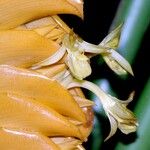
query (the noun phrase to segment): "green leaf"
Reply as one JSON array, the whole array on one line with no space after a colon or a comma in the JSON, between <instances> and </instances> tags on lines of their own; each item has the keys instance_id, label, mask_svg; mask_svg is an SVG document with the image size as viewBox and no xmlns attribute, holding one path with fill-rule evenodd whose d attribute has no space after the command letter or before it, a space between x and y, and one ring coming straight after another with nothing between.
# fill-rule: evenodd
<instances>
[{"instance_id":1,"label":"green leaf","mask_svg":"<svg viewBox=\"0 0 150 150\"><path fill-rule=\"evenodd\" d=\"M145 32L149 25L150 21L150 1L148 0L133 0L131 4L130 5L129 10L124 19L124 14L123 16L124 20L124 24L122 32L120 41L119 50L127 60L131 63L133 62L140 45Z\"/></svg>"},{"instance_id":2,"label":"green leaf","mask_svg":"<svg viewBox=\"0 0 150 150\"><path fill-rule=\"evenodd\" d=\"M128 11L131 3L133 1L129 0L122 0L119 5L115 16L113 20L112 24L109 31L111 32L115 27L119 25L119 24L124 22Z\"/></svg>"}]
</instances>

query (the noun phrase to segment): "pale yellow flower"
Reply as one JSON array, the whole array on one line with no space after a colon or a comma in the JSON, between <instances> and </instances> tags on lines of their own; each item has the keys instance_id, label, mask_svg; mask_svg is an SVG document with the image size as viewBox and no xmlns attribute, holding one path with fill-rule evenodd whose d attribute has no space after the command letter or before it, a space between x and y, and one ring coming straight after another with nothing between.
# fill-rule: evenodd
<instances>
[{"instance_id":1,"label":"pale yellow flower","mask_svg":"<svg viewBox=\"0 0 150 150\"><path fill-rule=\"evenodd\" d=\"M122 24L120 24L120 25L108 34L99 45L100 46L104 47L111 53L108 53L102 54L102 56L104 60L110 68L111 69L116 73L116 74L121 75L127 74L127 72L131 74L132 76L133 74L133 72L131 67L127 60L120 55L116 50L118 47L120 39L121 32L122 26Z\"/></svg>"},{"instance_id":2,"label":"pale yellow flower","mask_svg":"<svg viewBox=\"0 0 150 150\"><path fill-rule=\"evenodd\" d=\"M71 81L69 85L68 83L68 88L76 87L80 87L85 88L91 91L98 96L99 99L105 111L105 112L109 119L110 120L111 130L108 136L105 140L105 141L109 139L110 137L114 135L118 127L123 133L128 134L137 130L138 123L137 120L132 111L128 110L126 106L132 101L134 94L134 92L131 93L128 99L129 100L123 101L118 99L106 93L102 90L95 84L91 82L87 81L83 81L73 80L72 78L72 83Z\"/></svg>"},{"instance_id":3,"label":"pale yellow flower","mask_svg":"<svg viewBox=\"0 0 150 150\"><path fill-rule=\"evenodd\" d=\"M111 130L108 136L105 140L109 139L115 133L118 127L124 134L130 134L128 133L135 132L136 130L138 125L137 120L132 111L131 111L126 107L132 99L133 98L133 94L132 92L127 101L123 101L119 100L116 98L109 95L105 98L103 102L103 106L108 117L110 121L111 126Z\"/></svg>"}]
</instances>

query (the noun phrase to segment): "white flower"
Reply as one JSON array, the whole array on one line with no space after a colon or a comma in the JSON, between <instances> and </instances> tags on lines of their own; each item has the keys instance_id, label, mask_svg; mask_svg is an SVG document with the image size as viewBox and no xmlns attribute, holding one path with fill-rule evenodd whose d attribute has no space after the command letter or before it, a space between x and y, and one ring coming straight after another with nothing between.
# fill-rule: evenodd
<instances>
[{"instance_id":1,"label":"white flower","mask_svg":"<svg viewBox=\"0 0 150 150\"><path fill-rule=\"evenodd\" d=\"M65 61L71 72L73 76L77 79L81 80L85 78L90 75L92 71L91 72L91 68L90 66L88 57L83 54L81 54L77 51L78 52L72 52L68 53L66 60L67 61Z\"/></svg>"},{"instance_id":2,"label":"white flower","mask_svg":"<svg viewBox=\"0 0 150 150\"><path fill-rule=\"evenodd\" d=\"M108 136L105 140L105 141L109 139L110 137L114 135L118 127L123 133L127 134L136 131L138 125L137 120L133 113L133 112L130 111L126 106L132 101L134 93L132 92L129 97L128 100L124 101L122 101L106 93L102 90L96 85L95 84L88 81L79 81L76 80L72 81L68 86L68 88L76 87L80 87L85 88L91 91L97 95L105 111L105 112L109 119L110 120L111 130Z\"/></svg>"},{"instance_id":3,"label":"white flower","mask_svg":"<svg viewBox=\"0 0 150 150\"><path fill-rule=\"evenodd\" d=\"M131 111L126 107L132 99L133 98L133 94L132 92L127 101L123 101L119 100L116 98L109 95L107 95L107 97L104 101L106 102L103 102L103 106L108 117L110 121L111 126L111 130L108 136L105 140L109 139L112 135L114 135L118 127L124 134L130 134L128 133L135 132L136 130L138 125L137 120L132 111Z\"/></svg>"},{"instance_id":4,"label":"white flower","mask_svg":"<svg viewBox=\"0 0 150 150\"><path fill-rule=\"evenodd\" d=\"M117 51L114 51L118 48L121 32L122 24L120 25L106 36L103 40L99 45L100 46L106 48L109 52L110 53L106 53L102 54L102 56L105 61L110 68L111 69L116 73L116 74L121 75L127 74L127 72L131 74L132 76L133 74L133 72L131 67L127 60L120 55Z\"/></svg>"},{"instance_id":5,"label":"white flower","mask_svg":"<svg viewBox=\"0 0 150 150\"><path fill-rule=\"evenodd\" d=\"M32 66L32 69L37 69L41 67L51 65L58 62L65 54L67 51L67 57L65 58L65 62L69 69L72 75L73 76L77 79L81 80L85 78L90 75L92 71L91 72L90 59L89 57L84 54L86 53L90 53L93 55L103 53L108 53L108 51L104 48L100 46L92 44L89 43L84 41L79 37L72 32L70 34L66 34L63 39L62 44L62 45L58 51L55 54L48 58Z\"/></svg>"}]
</instances>

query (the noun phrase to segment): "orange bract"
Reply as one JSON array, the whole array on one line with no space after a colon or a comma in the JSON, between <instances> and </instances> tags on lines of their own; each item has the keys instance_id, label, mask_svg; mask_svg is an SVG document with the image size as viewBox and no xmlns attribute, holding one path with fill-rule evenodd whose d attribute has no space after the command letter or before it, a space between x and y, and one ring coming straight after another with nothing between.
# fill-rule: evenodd
<instances>
[{"instance_id":1,"label":"orange bract","mask_svg":"<svg viewBox=\"0 0 150 150\"><path fill-rule=\"evenodd\" d=\"M23 96L31 98L54 109L65 116L72 117L82 122L85 122L85 118L84 114L81 110L77 103L74 100L67 90L60 85L57 81L50 79L38 73L31 71L23 69L19 69L14 67L6 66L2 66L1 64L0 69L0 86L1 92L14 92L18 93Z\"/></svg>"},{"instance_id":2,"label":"orange bract","mask_svg":"<svg viewBox=\"0 0 150 150\"><path fill-rule=\"evenodd\" d=\"M59 14L73 14L83 17L83 2L80 0L81 1L73 0L57 0L57 3L56 0L12 0L14 1L6 0L1 0L0 3L0 29L11 29L16 27L20 25L36 19L41 18L47 16Z\"/></svg>"},{"instance_id":3,"label":"orange bract","mask_svg":"<svg viewBox=\"0 0 150 150\"><path fill-rule=\"evenodd\" d=\"M59 81L55 80L55 76L68 69L64 62L66 55L61 59L56 64L38 69L32 70L32 66L51 56L56 52L57 52L62 45L62 41L65 34L70 32L72 30L55 14L74 14L82 18L83 18L83 4L82 0L29 0L12 0L14 1L6 0L2 0L0 3L0 117L0 134L2 138L0 140L0 147L5 150L15 149L16 150L36 150L60 150L83 149L81 145L83 141L86 141L91 131L93 122L93 112L91 108L93 103L86 99L80 88L73 88L70 90L66 89Z\"/></svg>"},{"instance_id":4,"label":"orange bract","mask_svg":"<svg viewBox=\"0 0 150 150\"><path fill-rule=\"evenodd\" d=\"M6 31L0 31L0 64L5 64L22 67L29 67L38 62L50 56L58 50L59 46L58 44L54 42L49 39L47 39L32 31L19 31L10 30Z\"/></svg>"},{"instance_id":5,"label":"orange bract","mask_svg":"<svg viewBox=\"0 0 150 150\"><path fill-rule=\"evenodd\" d=\"M14 149L15 150L47 150L60 150L60 148L48 138L38 133L33 133L25 131L11 130L6 128L2 128L1 130L0 128L0 137L1 135L0 141L0 145L1 149L6 150Z\"/></svg>"},{"instance_id":6,"label":"orange bract","mask_svg":"<svg viewBox=\"0 0 150 150\"><path fill-rule=\"evenodd\" d=\"M35 101L24 96L21 96L15 93L15 94L10 93L10 94L1 93L0 96L1 101L0 110L0 117L1 115L0 122L0 126L6 128L14 129L18 129L24 131L38 132L44 134L42 135L51 136L71 136L75 137L82 138L82 137L78 128L70 122L64 117L59 114L51 108L41 104Z\"/></svg>"}]
</instances>

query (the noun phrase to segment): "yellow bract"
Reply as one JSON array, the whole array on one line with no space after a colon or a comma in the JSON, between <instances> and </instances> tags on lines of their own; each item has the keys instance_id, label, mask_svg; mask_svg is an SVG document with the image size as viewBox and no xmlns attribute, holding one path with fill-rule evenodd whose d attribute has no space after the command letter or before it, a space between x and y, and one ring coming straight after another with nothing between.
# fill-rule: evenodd
<instances>
[{"instance_id":1,"label":"yellow bract","mask_svg":"<svg viewBox=\"0 0 150 150\"><path fill-rule=\"evenodd\" d=\"M22 31L9 30L5 31L0 31L0 64L5 64L22 67L30 67L34 64L48 57L53 54L58 50L59 46L58 44L49 39L47 39L32 31Z\"/></svg>"},{"instance_id":2,"label":"yellow bract","mask_svg":"<svg viewBox=\"0 0 150 150\"><path fill-rule=\"evenodd\" d=\"M1 30L11 29L28 22L33 20L47 16L59 14L73 14L83 17L83 2L80 0L81 1L73 0L57 0L57 3L56 0L12 0L14 1L8 0L1 0L0 3L0 28Z\"/></svg>"},{"instance_id":3,"label":"yellow bract","mask_svg":"<svg viewBox=\"0 0 150 150\"><path fill-rule=\"evenodd\" d=\"M44 134L42 135L51 136L70 136L77 137L82 139L82 136L78 128L70 122L64 117L59 114L54 110L51 108L41 104L30 98L14 93L8 92L8 94L2 93L0 95L1 102L0 109L0 117L1 115L0 122L0 126L4 128L15 129L23 130L33 132L38 132Z\"/></svg>"},{"instance_id":4,"label":"yellow bract","mask_svg":"<svg viewBox=\"0 0 150 150\"><path fill-rule=\"evenodd\" d=\"M55 150L71 148L76 149L81 146L82 142L86 140L92 129L92 110L86 107L90 107L94 104L84 98L81 91L73 95L59 83L55 79L54 77L61 72L67 69L63 59L59 60L60 64L54 65L32 70L33 66L52 56L60 49L63 37L70 32L70 29L56 14L68 13L77 15L83 19L83 4L82 0L58 0L57 2L53 0L40 0L36 1L22 0L16 0L12 1L6 0L0 2L0 90L0 97L1 101L0 110L0 126L1 128L0 133L2 138L0 141L0 147L5 150L9 149L24 150L32 149L43 150L48 150L50 149ZM68 143L60 142L59 136ZM76 91L73 88L72 91ZM70 142L70 137L72 137Z\"/></svg>"},{"instance_id":5,"label":"yellow bract","mask_svg":"<svg viewBox=\"0 0 150 150\"><path fill-rule=\"evenodd\" d=\"M1 149L6 150L14 149L15 150L47 150L60 150L60 147L58 146L51 140L47 137L46 137L41 134L37 133L33 133L26 131L22 131L9 129L5 128L1 128L0 131L0 135L4 138L0 138L0 143Z\"/></svg>"},{"instance_id":6,"label":"yellow bract","mask_svg":"<svg viewBox=\"0 0 150 150\"><path fill-rule=\"evenodd\" d=\"M73 98L66 89L61 86L58 82L45 76L35 72L27 70L3 65L3 67L1 64L0 69L0 86L1 92L13 92L18 93L23 96L31 98L54 109L65 116L72 117L82 122L85 122L85 118L84 114L81 110L77 103L75 102Z\"/></svg>"}]
</instances>

